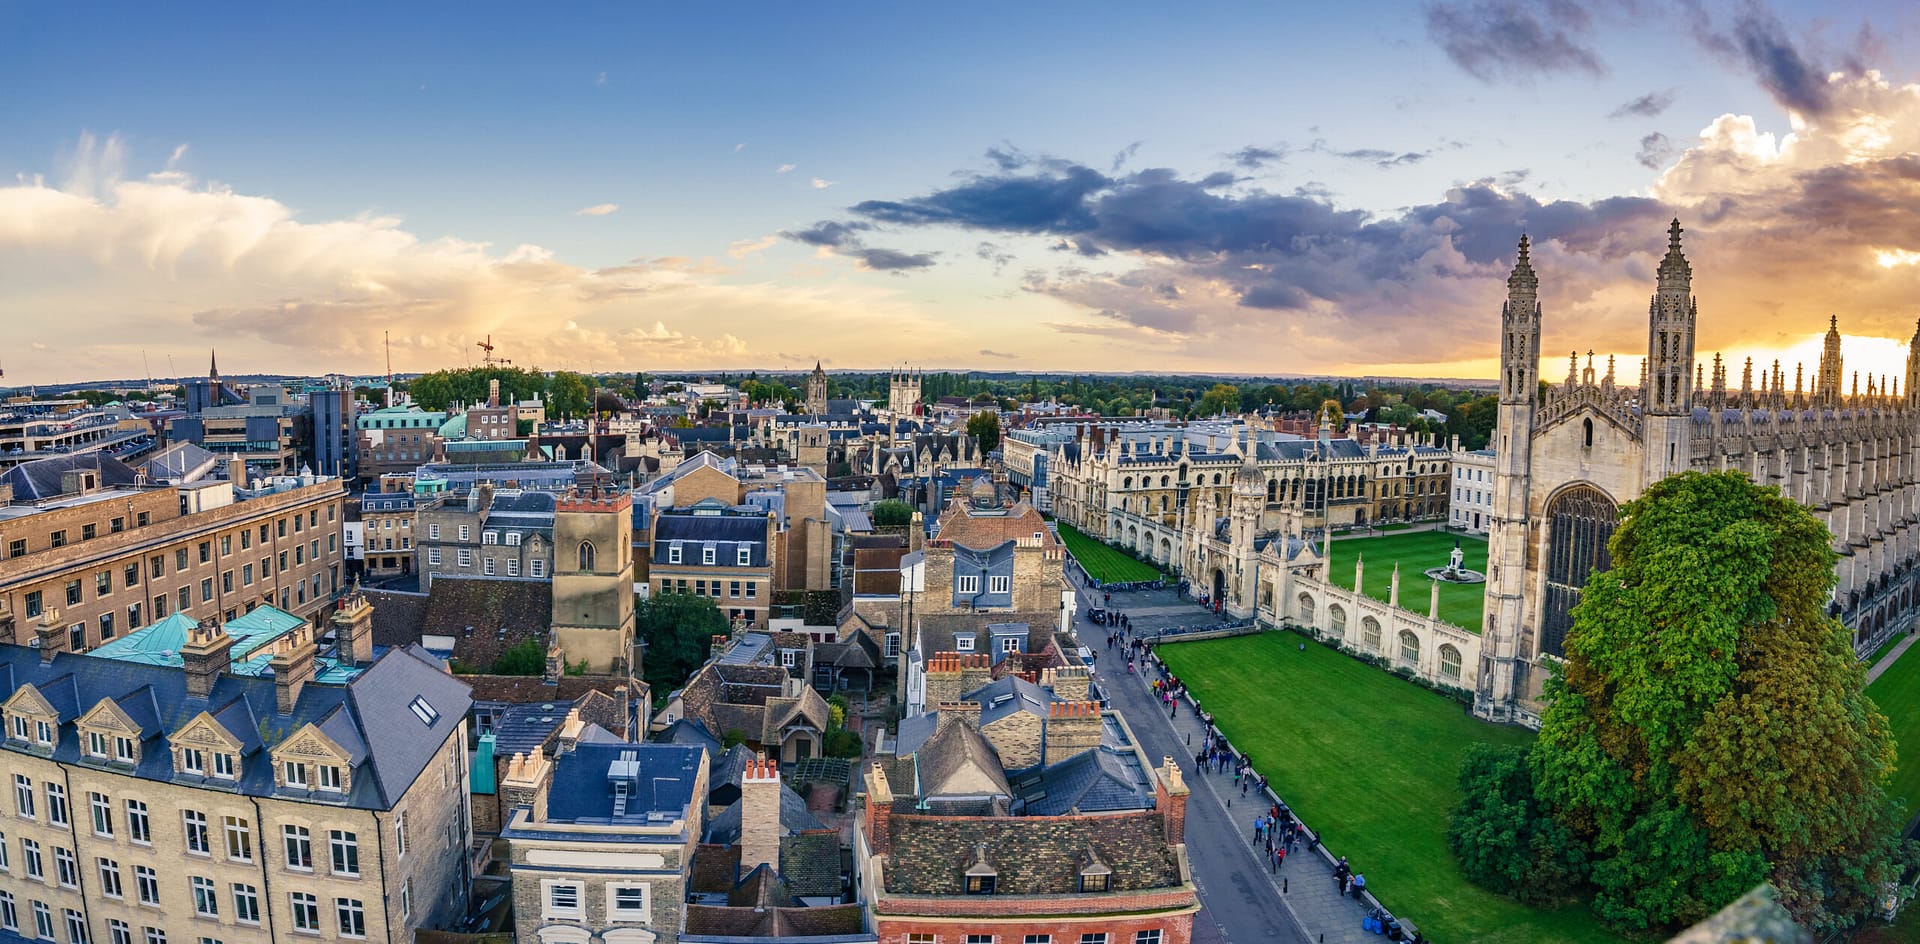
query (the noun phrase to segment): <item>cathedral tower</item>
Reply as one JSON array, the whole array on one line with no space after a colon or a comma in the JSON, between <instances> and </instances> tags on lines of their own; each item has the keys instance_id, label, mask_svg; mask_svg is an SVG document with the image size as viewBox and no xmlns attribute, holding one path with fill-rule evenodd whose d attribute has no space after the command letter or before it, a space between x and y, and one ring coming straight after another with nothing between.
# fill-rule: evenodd
<instances>
[{"instance_id":1,"label":"cathedral tower","mask_svg":"<svg viewBox=\"0 0 1920 944\"><path fill-rule=\"evenodd\" d=\"M1697 304L1691 294L1691 269L1681 250L1682 227L1676 217L1669 228L1669 249L1659 268L1657 290L1650 303L1648 348L1641 400L1645 424L1642 477L1642 487L1686 469L1690 459L1691 407Z\"/></svg>"},{"instance_id":2,"label":"cathedral tower","mask_svg":"<svg viewBox=\"0 0 1920 944\"><path fill-rule=\"evenodd\" d=\"M806 397L805 408L807 413L815 415L823 415L827 413L828 387L827 376L818 360L815 368L806 381Z\"/></svg>"},{"instance_id":3,"label":"cathedral tower","mask_svg":"<svg viewBox=\"0 0 1920 944\"><path fill-rule=\"evenodd\" d=\"M1906 392L1905 401L1909 408L1920 407L1920 321L1917 321L1915 334L1910 342L1910 350L1907 362L1905 386Z\"/></svg>"},{"instance_id":4,"label":"cathedral tower","mask_svg":"<svg viewBox=\"0 0 1920 944\"><path fill-rule=\"evenodd\" d=\"M1830 328L1825 336L1817 380L1816 402L1825 407L1838 408L1843 395L1843 362L1841 348L1841 336L1837 329L1837 316L1830 316Z\"/></svg>"},{"instance_id":5,"label":"cathedral tower","mask_svg":"<svg viewBox=\"0 0 1920 944\"><path fill-rule=\"evenodd\" d=\"M1492 512L1489 528L1489 578L1486 584L1484 652L1474 709L1476 714L1491 721L1511 721L1514 705L1525 690L1526 647L1521 635L1526 613L1523 598L1526 570L1531 443L1535 408L1537 404L1541 321L1537 278L1531 266L1528 237L1520 237L1515 265L1507 282L1509 293L1501 315L1501 388L1494 441L1490 444L1496 453Z\"/></svg>"},{"instance_id":6,"label":"cathedral tower","mask_svg":"<svg viewBox=\"0 0 1920 944\"><path fill-rule=\"evenodd\" d=\"M889 380L889 411L899 415L912 414L921 400L921 372L917 370L903 369L891 372Z\"/></svg>"}]
</instances>

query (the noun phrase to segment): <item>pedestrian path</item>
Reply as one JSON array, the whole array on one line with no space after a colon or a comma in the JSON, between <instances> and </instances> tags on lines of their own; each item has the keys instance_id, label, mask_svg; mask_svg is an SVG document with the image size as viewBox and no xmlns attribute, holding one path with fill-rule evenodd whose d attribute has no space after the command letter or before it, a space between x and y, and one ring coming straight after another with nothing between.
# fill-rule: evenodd
<instances>
[{"instance_id":1,"label":"pedestrian path","mask_svg":"<svg viewBox=\"0 0 1920 944\"><path fill-rule=\"evenodd\" d=\"M1084 624L1078 630L1097 655L1096 671L1112 706L1122 714L1150 757L1172 756L1190 776L1186 842L1196 884L1201 887L1206 914L1221 925L1226 940L1234 942L1293 940L1321 944L1358 944L1385 940L1360 927L1372 905L1367 900L1341 896L1334 878L1334 859L1303 838L1278 870L1271 868L1263 850L1256 851L1252 836L1252 819L1267 811L1274 799L1241 794L1231 772L1208 774L1195 770L1193 756L1204 739L1203 723L1183 698L1172 718L1149 688L1158 672L1138 666L1130 675L1121 649L1106 649L1104 629ZM1241 910L1279 904L1283 925L1266 929L1244 930ZM1366 862L1352 863L1364 875Z\"/></svg>"},{"instance_id":2,"label":"pedestrian path","mask_svg":"<svg viewBox=\"0 0 1920 944\"><path fill-rule=\"evenodd\" d=\"M1868 685L1877 680L1907 649L1913 645L1920 636L1910 634L1904 640L1876 664L1870 668L1867 679Z\"/></svg>"}]
</instances>

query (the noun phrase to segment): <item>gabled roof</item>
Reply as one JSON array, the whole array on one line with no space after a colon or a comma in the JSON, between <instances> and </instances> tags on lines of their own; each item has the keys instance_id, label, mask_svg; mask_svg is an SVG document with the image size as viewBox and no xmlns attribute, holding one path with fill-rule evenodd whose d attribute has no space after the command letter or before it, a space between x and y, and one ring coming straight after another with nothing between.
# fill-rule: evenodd
<instances>
[{"instance_id":1,"label":"gabled roof","mask_svg":"<svg viewBox=\"0 0 1920 944\"><path fill-rule=\"evenodd\" d=\"M0 483L13 486L14 502L35 502L56 498L64 494L62 481L66 472L78 470L98 472L97 486L103 488L132 486L138 479L133 469L117 459L96 453L78 455L57 456L20 463L0 474Z\"/></svg>"},{"instance_id":2,"label":"gabled roof","mask_svg":"<svg viewBox=\"0 0 1920 944\"><path fill-rule=\"evenodd\" d=\"M1072 894L1078 892L1079 870L1089 850L1111 868L1110 888L1116 892L1182 886L1178 861L1166 841L1160 814L1152 811L1076 817L972 817L915 815L896 806L890 821L891 845L884 877L887 893L956 897L964 894L964 873L983 844L996 874L996 895Z\"/></svg>"},{"instance_id":3,"label":"gabled roof","mask_svg":"<svg viewBox=\"0 0 1920 944\"><path fill-rule=\"evenodd\" d=\"M780 799L779 820L783 836L806 831L826 828L813 815L807 807L805 799L783 782L780 787ZM736 844L740 841L745 799L733 802L709 821L703 842L724 845Z\"/></svg>"},{"instance_id":4,"label":"gabled roof","mask_svg":"<svg viewBox=\"0 0 1920 944\"><path fill-rule=\"evenodd\" d=\"M915 753L922 796L1000 797L1012 795L996 750L973 726L957 719L943 719L935 733L926 740Z\"/></svg>"}]
</instances>

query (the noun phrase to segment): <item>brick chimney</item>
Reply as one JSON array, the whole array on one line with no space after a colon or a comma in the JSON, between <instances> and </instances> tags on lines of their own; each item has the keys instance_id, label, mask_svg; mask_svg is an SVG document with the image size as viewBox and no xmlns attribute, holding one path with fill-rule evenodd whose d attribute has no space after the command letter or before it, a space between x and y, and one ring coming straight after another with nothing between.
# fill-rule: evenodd
<instances>
[{"instance_id":1,"label":"brick chimney","mask_svg":"<svg viewBox=\"0 0 1920 944\"><path fill-rule=\"evenodd\" d=\"M743 874L764 863L777 873L780 867L780 841L781 837L780 808L782 789L777 762L757 758L748 762L741 784L741 802L740 869Z\"/></svg>"},{"instance_id":2,"label":"brick chimney","mask_svg":"<svg viewBox=\"0 0 1920 944\"><path fill-rule=\"evenodd\" d=\"M558 744L556 754L563 754L572 752L577 746L581 734L585 726L585 722L581 719L578 707L574 707L569 710L558 733Z\"/></svg>"},{"instance_id":3,"label":"brick chimney","mask_svg":"<svg viewBox=\"0 0 1920 944\"><path fill-rule=\"evenodd\" d=\"M516 754L510 759L504 776L498 784L500 802L505 816L510 817L512 809L522 806L530 807L533 822L545 822L547 817L547 803L551 781L551 763L537 750L531 754Z\"/></svg>"},{"instance_id":4,"label":"brick chimney","mask_svg":"<svg viewBox=\"0 0 1920 944\"><path fill-rule=\"evenodd\" d=\"M247 473L245 460L237 455L229 458L227 466L229 480L234 488L247 488Z\"/></svg>"},{"instance_id":5,"label":"brick chimney","mask_svg":"<svg viewBox=\"0 0 1920 944\"><path fill-rule=\"evenodd\" d=\"M1043 670L1041 686L1050 690L1058 699L1066 701L1081 701L1089 698L1090 678L1087 668L1083 665L1070 665Z\"/></svg>"},{"instance_id":6,"label":"brick chimney","mask_svg":"<svg viewBox=\"0 0 1920 944\"><path fill-rule=\"evenodd\" d=\"M293 631L284 641L284 646L271 657L269 664L274 674L277 712L282 715L292 714L304 685L313 679L315 648L309 627L301 626Z\"/></svg>"},{"instance_id":7,"label":"brick chimney","mask_svg":"<svg viewBox=\"0 0 1920 944\"><path fill-rule=\"evenodd\" d=\"M215 620L190 629L187 643L182 648L179 655L183 658L187 696L195 698L207 698L220 676L230 671L231 665L230 651L233 641L219 621Z\"/></svg>"},{"instance_id":8,"label":"brick chimney","mask_svg":"<svg viewBox=\"0 0 1920 944\"><path fill-rule=\"evenodd\" d=\"M1155 786L1156 806L1162 815L1165 837L1169 845L1184 845L1184 823L1187 801L1190 790L1184 783L1183 776L1171 755L1164 755L1163 766L1156 771Z\"/></svg>"},{"instance_id":9,"label":"brick chimney","mask_svg":"<svg viewBox=\"0 0 1920 944\"><path fill-rule=\"evenodd\" d=\"M865 809L869 847L874 854L885 854L891 852L890 814L894 798L883 766L877 762L871 765L868 779Z\"/></svg>"},{"instance_id":10,"label":"brick chimney","mask_svg":"<svg viewBox=\"0 0 1920 944\"><path fill-rule=\"evenodd\" d=\"M336 657L343 666L363 668L373 662L373 634L372 621L373 607L357 586L342 601L332 620L335 629Z\"/></svg>"},{"instance_id":11,"label":"brick chimney","mask_svg":"<svg viewBox=\"0 0 1920 944\"><path fill-rule=\"evenodd\" d=\"M944 727L951 723L962 722L978 729L981 715L981 706L980 702L964 701L949 701L936 704L937 718L936 729Z\"/></svg>"},{"instance_id":12,"label":"brick chimney","mask_svg":"<svg viewBox=\"0 0 1920 944\"><path fill-rule=\"evenodd\" d=\"M60 619L60 611L55 608L46 608L34 625L35 641L40 653L40 659L43 664L52 662L58 653L66 651L69 637Z\"/></svg>"},{"instance_id":13,"label":"brick chimney","mask_svg":"<svg viewBox=\"0 0 1920 944\"><path fill-rule=\"evenodd\" d=\"M1090 701L1054 702L1049 705L1044 737L1044 763L1054 764L1094 749L1100 745L1102 722L1099 703Z\"/></svg>"}]
</instances>

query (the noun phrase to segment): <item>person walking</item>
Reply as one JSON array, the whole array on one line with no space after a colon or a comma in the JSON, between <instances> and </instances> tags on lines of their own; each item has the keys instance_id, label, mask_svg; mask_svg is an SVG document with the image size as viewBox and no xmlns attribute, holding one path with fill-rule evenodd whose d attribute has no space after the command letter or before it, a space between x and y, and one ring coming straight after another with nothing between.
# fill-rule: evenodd
<instances>
[{"instance_id":1,"label":"person walking","mask_svg":"<svg viewBox=\"0 0 1920 944\"><path fill-rule=\"evenodd\" d=\"M1353 877L1352 882L1352 896L1357 899L1361 897L1361 893L1366 889L1366 881L1363 874L1356 873Z\"/></svg>"}]
</instances>

